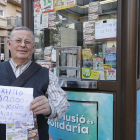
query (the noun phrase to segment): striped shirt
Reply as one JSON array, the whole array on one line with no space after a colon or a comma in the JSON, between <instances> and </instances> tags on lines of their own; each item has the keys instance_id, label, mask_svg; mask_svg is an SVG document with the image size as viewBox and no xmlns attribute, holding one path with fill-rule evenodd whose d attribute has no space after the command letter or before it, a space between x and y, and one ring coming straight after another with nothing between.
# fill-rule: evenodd
<instances>
[{"instance_id":1,"label":"striped shirt","mask_svg":"<svg viewBox=\"0 0 140 140\"><path fill-rule=\"evenodd\" d=\"M58 79L57 76L55 76L50 70L49 73L49 83L48 88L46 92L47 97L48 95L49 104L51 108L51 115L47 118L50 119L52 121L56 121L62 118L63 115L65 114L69 107L69 104L67 100L67 95L65 91L60 87L58 83ZM16 77L16 78L21 74L29 67L32 62L31 60L27 63L21 66L19 66L14 62L12 58L11 57L10 61L9 61L14 73Z\"/></svg>"}]
</instances>

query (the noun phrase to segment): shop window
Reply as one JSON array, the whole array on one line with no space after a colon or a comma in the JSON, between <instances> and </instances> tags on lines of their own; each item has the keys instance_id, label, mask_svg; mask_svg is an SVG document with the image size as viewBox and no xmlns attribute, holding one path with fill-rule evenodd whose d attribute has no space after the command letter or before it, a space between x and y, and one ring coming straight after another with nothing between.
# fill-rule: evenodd
<instances>
[{"instance_id":1,"label":"shop window","mask_svg":"<svg viewBox=\"0 0 140 140\"><path fill-rule=\"evenodd\" d=\"M0 16L3 17L4 17L4 11L2 10L0 10Z\"/></svg>"},{"instance_id":2,"label":"shop window","mask_svg":"<svg viewBox=\"0 0 140 140\"><path fill-rule=\"evenodd\" d=\"M117 41L116 42L117 34L117 0L111 0L113 1L106 0L102 1L84 0L77 0L77 4L74 0L71 0L65 4L63 1L55 1L54 7L55 11L54 12L50 11L48 13L47 5L51 6L53 3L43 3L34 2L34 27L35 39L37 44L37 48L34 56L35 60L43 66L47 67L52 68L52 64L56 63L56 61L60 61L59 64L64 60L62 56L64 55L66 59L70 59L66 53L60 53L61 57L55 61L51 61L52 58L51 55L52 50L58 47L74 47L81 46L81 80L116 80L116 73L117 65L116 67ZM66 76L67 74L67 70L63 70ZM69 66L65 63L65 67ZM75 57L75 63L77 60ZM42 8L39 10L40 6ZM63 73L62 77L65 75Z\"/></svg>"},{"instance_id":3,"label":"shop window","mask_svg":"<svg viewBox=\"0 0 140 140\"><path fill-rule=\"evenodd\" d=\"M0 57L1 62L4 61L4 37L0 37L0 56L1 58Z\"/></svg>"}]
</instances>

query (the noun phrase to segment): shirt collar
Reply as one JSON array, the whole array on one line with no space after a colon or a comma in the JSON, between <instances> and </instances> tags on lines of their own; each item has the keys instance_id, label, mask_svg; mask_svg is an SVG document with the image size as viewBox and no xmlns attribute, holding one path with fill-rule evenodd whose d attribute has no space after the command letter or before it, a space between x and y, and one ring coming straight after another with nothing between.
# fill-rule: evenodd
<instances>
[{"instance_id":1,"label":"shirt collar","mask_svg":"<svg viewBox=\"0 0 140 140\"><path fill-rule=\"evenodd\" d=\"M16 70L18 67L18 65L14 62L12 58L9 60L9 61L14 71L16 71ZM20 66L22 69L23 67L23 71L29 67L29 65L33 62L31 60L25 64Z\"/></svg>"}]
</instances>

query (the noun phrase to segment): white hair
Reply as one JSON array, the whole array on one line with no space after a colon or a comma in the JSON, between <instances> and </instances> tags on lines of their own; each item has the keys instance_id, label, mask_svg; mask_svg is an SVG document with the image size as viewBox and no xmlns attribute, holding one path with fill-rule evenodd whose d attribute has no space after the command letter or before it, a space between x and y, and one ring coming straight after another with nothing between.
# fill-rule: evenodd
<instances>
[{"instance_id":1,"label":"white hair","mask_svg":"<svg viewBox=\"0 0 140 140\"><path fill-rule=\"evenodd\" d=\"M13 32L19 30L25 30L30 31L33 36L33 44L35 44L35 38L33 32L28 28L24 26L20 26L22 27L17 27L13 29L10 35L10 41L12 38Z\"/></svg>"}]
</instances>

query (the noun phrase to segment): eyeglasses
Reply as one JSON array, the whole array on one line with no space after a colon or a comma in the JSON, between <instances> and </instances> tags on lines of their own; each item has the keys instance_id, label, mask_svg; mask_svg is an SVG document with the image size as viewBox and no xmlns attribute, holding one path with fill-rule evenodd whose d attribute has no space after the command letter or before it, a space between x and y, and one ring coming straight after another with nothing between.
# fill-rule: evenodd
<instances>
[{"instance_id":1,"label":"eyeglasses","mask_svg":"<svg viewBox=\"0 0 140 140\"><path fill-rule=\"evenodd\" d=\"M29 40L22 41L21 39L17 39L15 40L11 40L9 41L14 41L16 44L21 45L21 44L23 41L25 45L30 46L32 45L32 42Z\"/></svg>"}]
</instances>

